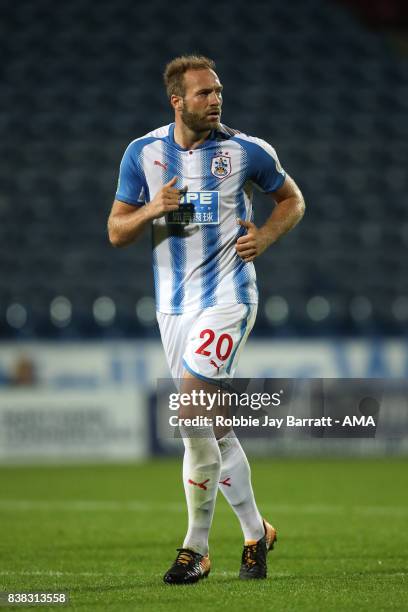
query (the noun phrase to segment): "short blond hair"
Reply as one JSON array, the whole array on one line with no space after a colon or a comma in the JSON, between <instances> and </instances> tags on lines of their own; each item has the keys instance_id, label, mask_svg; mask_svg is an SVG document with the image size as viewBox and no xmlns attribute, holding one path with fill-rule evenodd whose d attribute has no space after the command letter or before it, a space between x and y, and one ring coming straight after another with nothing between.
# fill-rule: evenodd
<instances>
[{"instance_id":1,"label":"short blond hair","mask_svg":"<svg viewBox=\"0 0 408 612\"><path fill-rule=\"evenodd\" d=\"M174 58L166 65L163 77L167 94L170 100L172 95L183 96L185 95L184 75L187 70L199 70L206 69L215 70L215 62L207 57L200 55L185 55Z\"/></svg>"}]
</instances>

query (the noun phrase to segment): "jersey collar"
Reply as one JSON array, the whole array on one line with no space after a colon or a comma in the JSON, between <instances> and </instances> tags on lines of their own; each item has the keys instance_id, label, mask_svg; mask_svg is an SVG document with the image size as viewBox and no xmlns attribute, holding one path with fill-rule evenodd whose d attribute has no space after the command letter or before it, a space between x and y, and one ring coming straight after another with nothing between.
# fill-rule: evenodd
<instances>
[{"instance_id":1,"label":"jersey collar","mask_svg":"<svg viewBox=\"0 0 408 612\"><path fill-rule=\"evenodd\" d=\"M169 142L176 148L181 151L186 152L191 149L186 149L182 147L175 141L174 136L175 123L174 122L170 124L168 136ZM214 141L216 140L217 130L212 130L208 138L199 146L194 148L193 150L197 150L205 148L209 146L213 145Z\"/></svg>"}]
</instances>

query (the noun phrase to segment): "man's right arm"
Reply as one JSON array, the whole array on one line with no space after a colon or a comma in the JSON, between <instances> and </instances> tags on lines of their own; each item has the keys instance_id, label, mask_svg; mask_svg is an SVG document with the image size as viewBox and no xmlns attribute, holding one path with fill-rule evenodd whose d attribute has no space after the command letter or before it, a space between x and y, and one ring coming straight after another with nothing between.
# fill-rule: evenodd
<instances>
[{"instance_id":1,"label":"man's right arm","mask_svg":"<svg viewBox=\"0 0 408 612\"><path fill-rule=\"evenodd\" d=\"M112 206L108 221L108 233L111 244L116 247L121 247L129 245L137 239L142 233L146 225L150 224L153 219L161 217L174 210L178 210L181 190L173 188L178 178L174 176L170 181L161 188L151 202L146 205L138 206L135 210L135 206L115 199Z\"/></svg>"},{"instance_id":2,"label":"man's right arm","mask_svg":"<svg viewBox=\"0 0 408 612\"><path fill-rule=\"evenodd\" d=\"M145 226L149 223L150 219L148 207L143 205L135 209L135 206L127 204L118 200L114 200L108 222L108 233L111 244L115 247L120 247L128 245L137 239L141 234Z\"/></svg>"}]
</instances>

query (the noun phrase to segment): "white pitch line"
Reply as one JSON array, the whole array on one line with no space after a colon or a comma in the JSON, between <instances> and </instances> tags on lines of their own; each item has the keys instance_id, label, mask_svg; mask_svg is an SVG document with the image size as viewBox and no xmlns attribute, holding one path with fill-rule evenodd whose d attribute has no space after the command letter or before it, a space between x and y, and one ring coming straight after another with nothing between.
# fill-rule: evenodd
<instances>
[{"instance_id":1,"label":"white pitch line","mask_svg":"<svg viewBox=\"0 0 408 612\"><path fill-rule=\"evenodd\" d=\"M137 572L132 573L108 572L72 572L48 570L24 571L16 571L0 570L0 576L39 576L58 577L71 576L94 577L128 577L137 578ZM237 571L212 571L211 576L231 577L237 577ZM400 577L404 577L408 575L408 572L400 572L385 571L377 574L377 576ZM292 578L299 577L299 575L292 572L275 572L271 571L271 577L277 577ZM348 577L357 576L361 577L365 572L351 572L347 574ZM313 576L325 578L325 574L317 575L313 574ZM161 574L152 574L152 576L161 576ZM344 577L343 571L340 576Z\"/></svg>"},{"instance_id":2,"label":"white pitch line","mask_svg":"<svg viewBox=\"0 0 408 612\"><path fill-rule=\"evenodd\" d=\"M355 511L362 514L373 515L398 516L406 516L408 513L408 507L393 507L371 506L359 506L354 508L354 512Z\"/></svg>"},{"instance_id":3,"label":"white pitch line","mask_svg":"<svg viewBox=\"0 0 408 612\"><path fill-rule=\"evenodd\" d=\"M137 501L125 502L90 500L58 501L24 500L0 500L0 510L15 510L20 511L43 510L49 510L53 509L57 510L78 511L122 511L127 510L139 512L148 512L154 510L154 505ZM177 511L182 509L182 504L169 504L168 511ZM163 509L163 505L158 505L157 509Z\"/></svg>"},{"instance_id":4,"label":"white pitch line","mask_svg":"<svg viewBox=\"0 0 408 612\"><path fill-rule=\"evenodd\" d=\"M278 577L295 578L299 578L300 574L296 574L292 572L275 572L272 567L268 573L268 577L270 573L270 578ZM215 574L213 575L230 577L232 576L236 576L239 574L237 572L229 571L218 571L213 573ZM376 575L397 576L407 576L408 572L382 572ZM348 577L355 576L362 577L362 572L351 572L347 574ZM313 576L325 578L326 574L317 575L313 573ZM338 574L343 577L344 573L342 572ZM306 577L308 578L312 575L308 575Z\"/></svg>"},{"instance_id":5,"label":"white pitch line","mask_svg":"<svg viewBox=\"0 0 408 612\"><path fill-rule=\"evenodd\" d=\"M48 570L26 571L18 571L0 570L0 576L42 576L55 577L72 576L95 577L130 577L134 578L138 573L122 573L118 572L113 573L107 572L71 572ZM238 571L216 571L212 570L211 575L232 577L233 576L238 576ZM276 572L272 575L281 577L288 576L293 576L295 575L288 572ZM155 576L162 574L151 574Z\"/></svg>"},{"instance_id":6,"label":"white pitch line","mask_svg":"<svg viewBox=\"0 0 408 612\"><path fill-rule=\"evenodd\" d=\"M157 504L135 500L127 502L91 500L55 501L2 499L0 503L0 511L29 511L56 510L72 512L116 512L120 511L143 512L161 511L170 512L186 512L184 503L173 502L168 504L158 503ZM408 515L408 507L371 505L363 506L340 506L334 505L298 504L291 505L273 504L269 501L265 503L259 503L261 507L268 508L269 513L290 514L297 515L301 514L320 515L330 514L341 515L352 513L366 515L400 516L404 517ZM226 513L230 511L228 507L217 507L217 513Z\"/></svg>"},{"instance_id":7,"label":"white pitch line","mask_svg":"<svg viewBox=\"0 0 408 612\"><path fill-rule=\"evenodd\" d=\"M5 576L19 575L20 576L47 576L51 577L74 576L88 576L92 577L105 576L134 576L134 574L129 574L115 573L113 574L101 572L68 572L48 570L28 571L0 571L0 575Z\"/></svg>"}]
</instances>

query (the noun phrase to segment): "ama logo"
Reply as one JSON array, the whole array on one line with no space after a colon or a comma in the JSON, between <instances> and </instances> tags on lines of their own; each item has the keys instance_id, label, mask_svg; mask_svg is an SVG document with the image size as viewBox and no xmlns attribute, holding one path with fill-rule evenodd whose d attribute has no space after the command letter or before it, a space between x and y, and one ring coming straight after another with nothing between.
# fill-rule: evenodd
<instances>
[{"instance_id":1,"label":"ama logo","mask_svg":"<svg viewBox=\"0 0 408 612\"><path fill-rule=\"evenodd\" d=\"M376 423L373 416L361 416L361 417L353 415L353 416L346 415L343 420L342 426L350 426L352 427L357 426L361 426L365 427L370 426L376 427Z\"/></svg>"}]
</instances>

